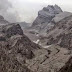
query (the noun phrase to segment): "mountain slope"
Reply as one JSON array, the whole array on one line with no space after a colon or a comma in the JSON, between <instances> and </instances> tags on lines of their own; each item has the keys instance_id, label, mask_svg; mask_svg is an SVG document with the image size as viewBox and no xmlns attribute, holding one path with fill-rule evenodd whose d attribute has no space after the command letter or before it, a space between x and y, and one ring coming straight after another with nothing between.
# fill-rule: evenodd
<instances>
[{"instance_id":1,"label":"mountain slope","mask_svg":"<svg viewBox=\"0 0 72 72\"><path fill-rule=\"evenodd\" d=\"M38 16L33 23L32 27L39 30L42 28L40 27L46 27L48 23L52 22L51 21L55 16L55 15L60 13L61 12L62 12L61 8L59 6L55 5L54 6L52 5L48 5L48 6L43 8L43 9L38 12Z\"/></svg>"},{"instance_id":2,"label":"mountain slope","mask_svg":"<svg viewBox=\"0 0 72 72\"><path fill-rule=\"evenodd\" d=\"M29 40L29 38L24 35L22 30L19 24L7 24L9 25L4 25L0 26L0 71L3 72L32 72L32 71L28 69L25 65L26 58L27 59L32 59L34 56L33 50L39 49L40 47Z\"/></svg>"}]
</instances>

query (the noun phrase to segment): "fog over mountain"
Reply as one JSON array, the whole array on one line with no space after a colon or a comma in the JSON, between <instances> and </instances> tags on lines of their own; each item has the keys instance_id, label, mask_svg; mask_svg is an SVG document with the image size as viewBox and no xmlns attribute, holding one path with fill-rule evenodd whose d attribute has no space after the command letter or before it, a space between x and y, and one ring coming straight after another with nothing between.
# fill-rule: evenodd
<instances>
[{"instance_id":1,"label":"fog over mountain","mask_svg":"<svg viewBox=\"0 0 72 72\"><path fill-rule=\"evenodd\" d=\"M14 8L18 13L20 18L20 21L33 22L33 21L37 16L38 11L42 9L42 8L47 6L50 5L55 5L56 4L62 8L62 10L72 12L71 6L72 6L71 2L72 4L72 0L9 0L12 4Z\"/></svg>"},{"instance_id":2,"label":"fog over mountain","mask_svg":"<svg viewBox=\"0 0 72 72\"><path fill-rule=\"evenodd\" d=\"M0 0L0 15L1 15L7 20L10 22L16 22L19 17L18 17L17 13L14 9L11 3L7 0Z\"/></svg>"},{"instance_id":3,"label":"fog over mountain","mask_svg":"<svg viewBox=\"0 0 72 72\"><path fill-rule=\"evenodd\" d=\"M38 11L42 9L42 8L47 6L48 5L52 5L56 4L60 6L64 11L67 11L72 12L71 6L72 6L71 2L72 4L72 0L67 0L69 1L63 0L0 0L0 14L4 16L5 19L11 22L22 21L31 22L35 21L34 20L37 16Z\"/></svg>"}]
</instances>

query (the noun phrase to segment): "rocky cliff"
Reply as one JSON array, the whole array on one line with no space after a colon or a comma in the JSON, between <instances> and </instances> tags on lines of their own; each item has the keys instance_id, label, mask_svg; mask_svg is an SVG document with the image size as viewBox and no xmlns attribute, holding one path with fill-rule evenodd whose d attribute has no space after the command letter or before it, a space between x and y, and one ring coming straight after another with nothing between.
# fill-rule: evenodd
<instances>
[{"instance_id":1,"label":"rocky cliff","mask_svg":"<svg viewBox=\"0 0 72 72\"><path fill-rule=\"evenodd\" d=\"M27 64L28 68L29 68L33 71L40 72L71 72L72 70L72 56L71 58L72 54L72 13L68 12L65 12L60 9L60 6L59 8L56 4L55 6L50 6L43 8L44 9L38 12L38 16L33 23L32 27L30 28L33 28L28 31L30 33L26 34L32 41L32 38L34 42L39 44L45 48L46 49L41 50L43 49L37 51L37 49L34 53L36 57L33 59L29 61L30 60L27 60ZM55 8L56 6L57 10ZM39 54L40 52L41 54L41 55Z\"/></svg>"},{"instance_id":2,"label":"rocky cliff","mask_svg":"<svg viewBox=\"0 0 72 72\"><path fill-rule=\"evenodd\" d=\"M34 56L33 50L39 49L40 47L29 40L29 38L23 34L23 32L19 24L7 24L9 25L4 25L0 26L0 71L3 72L33 72L27 68L24 64L25 64L25 60L28 59L32 59Z\"/></svg>"},{"instance_id":3,"label":"rocky cliff","mask_svg":"<svg viewBox=\"0 0 72 72\"><path fill-rule=\"evenodd\" d=\"M43 9L38 12L38 16L33 23L32 27L39 30L42 28L46 27L48 23L52 22L51 21L55 16L56 15L62 12L61 8L59 6L55 5L54 6L52 5L48 5L48 6L43 8Z\"/></svg>"},{"instance_id":4,"label":"rocky cliff","mask_svg":"<svg viewBox=\"0 0 72 72\"><path fill-rule=\"evenodd\" d=\"M34 43L25 35L24 35L22 30L19 24L14 24L15 23L11 24L5 25L0 26L0 71L3 72L56 72L60 70L65 64L69 59L70 58L70 54L67 54L70 52L66 49L62 48L61 47L56 45L48 46L42 46L42 47Z\"/></svg>"},{"instance_id":5,"label":"rocky cliff","mask_svg":"<svg viewBox=\"0 0 72 72\"><path fill-rule=\"evenodd\" d=\"M59 7L56 5L52 6L52 5L47 6L49 7L44 7L43 10L39 11L38 13L38 17L36 19L33 23L32 27L34 30L32 31L36 30L37 32L36 36L37 34L37 39L39 39L41 43L43 43L49 45L54 44L58 44L62 47L66 48L71 49L72 45L70 44L72 44L71 40L72 36L71 38L72 31L71 33L72 22L71 24L72 20L72 13L68 12L63 12L60 7Z\"/></svg>"},{"instance_id":6,"label":"rocky cliff","mask_svg":"<svg viewBox=\"0 0 72 72\"><path fill-rule=\"evenodd\" d=\"M71 29L72 26L72 15L68 17L67 17L56 23L53 27L52 29L51 27L51 29L47 31L47 35L44 37L40 39L44 41L44 39L46 43L47 41L47 45L56 44L58 44L62 47L70 49L72 48L72 41L71 43L72 39L72 30L71 32L72 28Z\"/></svg>"}]
</instances>

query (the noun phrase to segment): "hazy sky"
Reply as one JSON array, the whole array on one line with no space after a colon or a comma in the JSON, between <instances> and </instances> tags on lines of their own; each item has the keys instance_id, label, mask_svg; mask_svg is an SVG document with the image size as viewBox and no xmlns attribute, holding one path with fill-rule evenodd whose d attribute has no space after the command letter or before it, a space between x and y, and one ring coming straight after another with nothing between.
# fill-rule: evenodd
<instances>
[{"instance_id":1,"label":"hazy sky","mask_svg":"<svg viewBox=\"0 0 72 72\"><path fill-rule=\"evenodd\" d=\"M32 22L35 18L37 15L38 11L42 9L44 7L48 5L52 5L56 4L60 6L62 9L62 10L72 12L72 0L9 0L12 4L14 9L15 9L19 16L21 21Z\"/></svg>"}]
</instances>

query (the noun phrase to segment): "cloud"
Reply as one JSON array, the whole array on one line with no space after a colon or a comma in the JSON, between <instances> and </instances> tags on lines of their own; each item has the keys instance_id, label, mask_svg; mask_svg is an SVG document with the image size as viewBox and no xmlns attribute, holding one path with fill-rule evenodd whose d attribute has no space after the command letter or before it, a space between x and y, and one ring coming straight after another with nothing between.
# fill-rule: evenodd
<instances>
[{"instance_id":1,"label":"cloud","mask_svg":"<svg viewBox=\"0 0 72 72\"><path fill-rule=\"evenodd\" d=\"M0 0L0 15L1 15L7 20L10 22L16 22L19 17L18 17L17 13L12 6L12 4L7 0Z\"/></svg>"},{"instance_id":2,"label":"cloud","mask_svg":"<svg viewBox=\"0 0 72 72\"><path fill-rule=\"evenodd\" d=\"M15 9L20 17L20 21L32 22L32 20L34 20L36 17L39 10L41 10L42 8L48 5L54 5L54 4L58 4L64 11L69 11L72 12L71 6L72 7L72 0L68 0L68 1L67 0L9 0L12 4ZM34 18L34 19L33 19Z\"/></svg>"},{"instance_id":3,"label":"cloud","mask_svg":"<svg viewBox=\"0 0 72 72\"><path fill-rule=\"evenodd\" d=\"M5 18L6 19L11 22L20 21L33 22L33 21L36 17L39 10L40 10L44 7L50 4L52 5L57 4L65 11L69 11L72 12L72 7L71 9L72 5L71 2L72 4L72 0L67 0L69 1L65 0L0 0L0 14L2 14Z\"/></svg>"}]
</instances>

